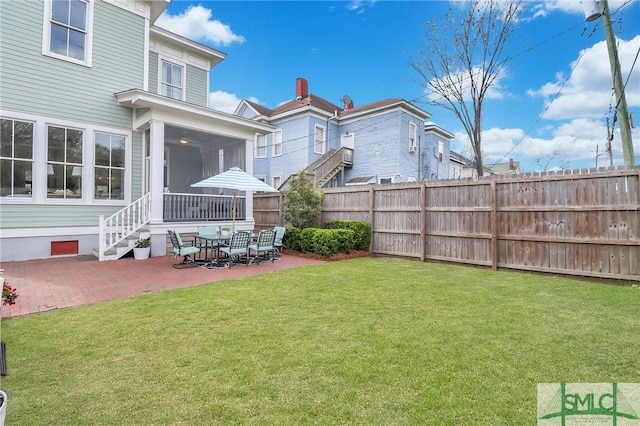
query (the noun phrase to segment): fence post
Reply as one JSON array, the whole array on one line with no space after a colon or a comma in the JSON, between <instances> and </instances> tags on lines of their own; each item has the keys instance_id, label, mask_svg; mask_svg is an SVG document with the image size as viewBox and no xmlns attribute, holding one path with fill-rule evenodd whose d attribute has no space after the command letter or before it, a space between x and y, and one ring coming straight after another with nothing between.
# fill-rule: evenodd
<instances>
[{"instance_id":1,"label":"fence post","mask_svg":"<svg viewBox=\"0 0 640 426\"><path fill-rule=\"evenodd\" d=\"M423 183L421 187L420 196L420 219L421 227L420 231L421 253L421 261L424 262L426 258L426 242L427 244L426 237L426 183Z\"/></svg>"},{"instance_id":2,"label":"fence post","mask_svg":"<svg viewBox=\"0 0 640 426\"><path fill-rule=\"evenodd\" d=\"M498 258L497 228L497 190L496 179L492 178L490 186L491 219L491 262L493 270L497 270Z\"/></svg>"},{"instance_id":3,"label":"fence post","mask_svg":"<svg viewBox=\"0 0 640 426\"><path fill-rule=\"evenodd\" d=\"M375 224L374 213L375 194L373 185L369 190L369 214L371 225L371 238L369 250L371 252L373 251L374 245Z\"/></svg>"}]
</instances>

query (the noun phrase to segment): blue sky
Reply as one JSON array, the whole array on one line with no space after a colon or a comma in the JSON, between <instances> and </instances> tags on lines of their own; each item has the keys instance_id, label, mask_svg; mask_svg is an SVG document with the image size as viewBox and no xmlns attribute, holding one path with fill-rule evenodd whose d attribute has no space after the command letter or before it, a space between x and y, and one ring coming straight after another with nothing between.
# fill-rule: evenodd
<instances>
[{"instance_id":1,"label":"blue sky","mask_svg":"<svg viewBox=\"0 0 640 426\"><path fill-rule=\"evenodd\" d=\"M431 120L456 135L451 148L471 156L462 127L450 111L429 104L429 95L408 63L411 57L416 58L424 41L425 21L443 16L449 8L449 1L207 1L173 0L155 24L225 53L226 59L211 70L210 107L231 113L243 97L272 108L295 97L295 81L299 76L307 79L310 92L338 105L344 95L349 95L358 106L388 98L402 98L433 114ZM607 132L607 116L612 122L615 103L611 74L601 20L585 23L581 4L576 0L525 1L526 9L509 52L515 59L508 64L507 73L500 78L491 98L486 101L483 128L483 154L487 163L504 162L513 157L527 171L590 167L596 166L596 152L604 153ZM640 124L640 0L609 0L619 53L628 107ZM614 166L623 164L619 130L617 125L612 150ZM636 164L640 164L640 128L635 128L633 134ZM608 154L598 157L598 166L609 166Z\"/></svg>"}]
</instances>

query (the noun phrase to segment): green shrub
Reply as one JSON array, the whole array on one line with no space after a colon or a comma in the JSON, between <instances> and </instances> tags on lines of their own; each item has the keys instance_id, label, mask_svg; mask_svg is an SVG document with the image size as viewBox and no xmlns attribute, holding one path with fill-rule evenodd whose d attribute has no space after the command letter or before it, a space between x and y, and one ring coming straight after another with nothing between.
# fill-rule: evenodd
<instances>
[{"instance_id":1,"label":"green shrub","mask_svg":"<svg viewBox=\"0 0 640 426\"><path fill-rule=\"evenodd\" d=\"M301 251L300 240L300 235L301 229L294 226L286 227L286 231L283 240L285 247L292 250Z\"/></svg>"},{"instance_id":2,"label":"green shrub","mask_svg":"<svg viewBox=\"0 0 640 426\"><path fill-rule=\"evenodd\" d=\"M286 240L285 244L288 248L299 251L309 253L315 253L325 257L330 257L338 253L348 253L353 250L354 231L347 229L330 229L308 228L302 229L291 227L287 227Z\"/></svg>"},{"instance_id":3,"label":"green shrub","mask_svg":"<svg viewBox=\"0 0 640 426\"><path fill-rule=\"evenodd\" d=\"M313 179L303 171L294 175L289 178L289 189L285 192L284 201L284 221L300 229L317 226L322 210L323 193L314 189Z\"/></svg>"},{"instance_id":4,"label":"green shrub","mask_svg":"<svg viewBox=\"0 0 640 426\"><path fill-rule=\"evenodd\" d=\"M348 229L354 231L353 249L366 251L369 250L371 239L371 226L369 223L361 221L342 220L328 221L324 224L324 228L329 229Z\"/></svg>"},{"instance_id":5,"label":"green shrub","mask_svg":"<svg viewBox=\"0 0 640 426\"><path fill-rule=\"evenodd\" d=\"M315 229L313 233L313 252L325 257L330 257L338 253L349 253L353 248L354 231L346 229Z\"/></svg>"},{"instance_id":6,"label":"green shrub","mask_svg":"<svg viewBox=\"0 0 640 426\"><path fill-rule=\"evenodd\" d=\"M299 236L299 243L300 251L305 252L315 252L314 248L315 248L314 238L315 234L319 229L317 228L305 228L300 231Z\"/></svg>"}]
</instances>

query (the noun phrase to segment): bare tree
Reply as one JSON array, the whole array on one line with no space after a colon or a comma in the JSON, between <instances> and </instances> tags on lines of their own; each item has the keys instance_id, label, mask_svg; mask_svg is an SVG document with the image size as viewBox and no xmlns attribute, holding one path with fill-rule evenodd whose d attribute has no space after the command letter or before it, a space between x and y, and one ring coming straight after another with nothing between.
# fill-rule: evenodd
<instances>
[{"instance_id":1,"label":"bare tree","mask_svg":"<svg viewBox=\"0 0 640 426\"><path fill-rule=\"evenodd\" d=\"M453 112L463 125L468 136L474 155L474 160L479 177L483 175L483 170L481 138L483 105L492 88L504 73L506 64L512 58L504 51L514 32L521 10L521 0L469 0L462 2L454 1L444 19L426 21L425 44L417 58L410 58L409 64L420 76L420 83L424 85L426 90L437 96L431 98L431 104L443 107Z\"/></svg>"}]
</instances>

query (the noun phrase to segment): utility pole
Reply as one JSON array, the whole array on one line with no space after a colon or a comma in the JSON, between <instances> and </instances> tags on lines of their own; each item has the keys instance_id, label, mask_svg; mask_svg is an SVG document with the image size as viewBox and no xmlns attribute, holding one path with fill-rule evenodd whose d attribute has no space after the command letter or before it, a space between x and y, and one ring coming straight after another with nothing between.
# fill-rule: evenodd
<instances>
[{"instance_id":1,"label":"utility pole","mask_svg":"<svg viewBox=\"0 0 640 426\"><path fill-rule=\"evenodd\" d=\"M603 22L611 70L617 102L616 107L619 120L622 146L623 150L624 162L626 166L633 166L635 163L631 131L627 106L615 37L612 26L609 8L607 0L601 0L597 2L602 20ZM586 19L589 21L597 19L598 15L592 15Z\"/></svg>"}]
</instances>

